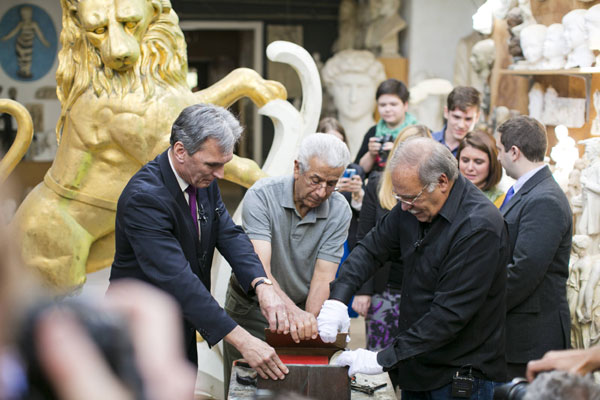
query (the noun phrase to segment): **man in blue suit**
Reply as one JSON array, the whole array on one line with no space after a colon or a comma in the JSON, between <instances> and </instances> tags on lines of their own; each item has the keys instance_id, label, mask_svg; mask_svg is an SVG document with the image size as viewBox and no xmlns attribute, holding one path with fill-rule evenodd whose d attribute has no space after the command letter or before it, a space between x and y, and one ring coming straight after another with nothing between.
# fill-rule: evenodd
<instances>
[{"instance_id":1,"label":"man in blue suit","mask_svg":"<svg viewBox=\"0 0 600 400\"><path fill-rule=\"evenodd\" d=\"M541 358L547 351L565 349L570 346L570 317L566 294L566 284L572 236L572 214L566 197L544 162L547 146L546 129L536 120L525 115L509 119L497 128L496 139L499 159L509 176L517 180L508 191L500 210L507 224L512 252L508 265L506 337L506 355L509 379L519 376L525 376L527 361Z\"/></svg>"},{"instance_id":2,"label":"man in blue suit","mask_svg":"<svg viewBox=\"0 0 600 400\"><path fill-rule=\"evenodd\" d=\"M181 307L184 319L185 344L189 360L197 364L196 331L212 346L223 339L237 348L245 359L264 378L283 379L288 370L275 353L274 349L236 324L219 305L210 292L210 279L213 253L216 247L229 263L243 290L255 293L271 330L288 333L289 325L284 304L270 283L248 237L240 227L234 224L222 201L215 178L223 178L225 164L232 159L234 146L241 136L242 128L232 114L219 106L200 104L185 108L172 126L169 149L147 164L132 177L119 198L116 217L116 252L109 280L133 278L148 282L172 295Z\"/></svg>"}]
</instances>

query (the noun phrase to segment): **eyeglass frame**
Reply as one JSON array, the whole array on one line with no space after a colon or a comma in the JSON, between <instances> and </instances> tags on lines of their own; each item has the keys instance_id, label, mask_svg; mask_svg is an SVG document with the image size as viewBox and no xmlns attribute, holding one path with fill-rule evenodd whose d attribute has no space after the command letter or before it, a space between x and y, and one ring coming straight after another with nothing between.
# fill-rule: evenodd
<instances>
[{"instance_id":1,"label":"eyeglass frame","mask_svg":"<svg viewBox=\"0 0 600 400\"><path fill-rule=\"evenodd\" d=\"M315 176L309 176L305 174L307 173L302 173L303 177L304 177L307 184L315 190L323 188L327 191L325 192L330 192L337 191L337 185L338 181L337 179L334 185L333 183L333 187L329 185L329 181L326 180L317 175ZM318 183L313 182L314 177L315 178L320 179Z\"/></svg>"},{"instance_id":2,"label":"eyeglass frame","mask_svg":"<svg viewBox=\"0 0 600 400\"><path fill-rule=\"evenodd\" d=\"M393 191L392 192L393 197L398 201L408 206L413 207L425 190L426 187L430 186L430 183L426 183L422 188L420 192L416 195L409 201L402 198L404 196L401 196L397 194Z\"/></svg>"}]
</instances>

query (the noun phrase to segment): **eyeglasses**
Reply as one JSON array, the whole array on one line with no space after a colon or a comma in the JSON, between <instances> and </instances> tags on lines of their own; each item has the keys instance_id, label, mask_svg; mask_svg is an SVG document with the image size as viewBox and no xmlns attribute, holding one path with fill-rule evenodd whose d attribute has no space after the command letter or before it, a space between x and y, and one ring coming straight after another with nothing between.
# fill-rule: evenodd
<instances>
[{"instance_id":1,"label":"eyeglasses","mask_svg":"<svg viewBox=\"0 0 600 400\"><path fill-rule=\"evenodd\" d=\"M327 181L317 176L312 176L310 177L304 176L306 181L310 187L311 186L314 189L325 188L326 192L331 192L335 190L337 184L337 180L333 181Z\"/></svg>"},{"instance_id":2,"label":"eyeglasses","mask_svg":"<svg viewBox=\"0 0 600 400\"><path fill-rule=\"evenodd\" d=\"M393 193L394 198L398 201L412 207L423 193L425 189L430 184L425 184L417 195L413 196L403 196L399 195L394 192Z\"/></svg>"}]
</instances>

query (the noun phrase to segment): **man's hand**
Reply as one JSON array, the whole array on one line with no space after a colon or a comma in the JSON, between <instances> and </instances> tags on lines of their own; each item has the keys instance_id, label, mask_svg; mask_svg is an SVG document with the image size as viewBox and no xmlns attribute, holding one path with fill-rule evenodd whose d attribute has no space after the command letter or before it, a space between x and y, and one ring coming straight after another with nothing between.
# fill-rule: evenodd
<instances>
[{"instance_id":1,"label":"man's hand","mask_svg":"<svg viewBox=\"0 0 600 400\"><path fill-rule=\"evenodd\" d=\"M297 307L293 307L296 309L292 310L288 308L288 312L290 323L290 332L293 340L298 343L302 340L307 340L310 338L315 339L318 334L317 320L312 313L304 311Z\"/></svg>"},{"instance_id":2,"label":"man's hand","mask_svg":"<svg viewBox=\"0 0 600 400\"><path fill-rule=\"evenodd\" d=\"M246 361L262 378L275 380L280 379L284 379L289 370L281 361L277 355L274 349L265 342L251 335L241 327L237 326L228 336L236 334L236 338L232 338L231 342L240 352Z\"/></svg>"},{"instance_id":3,"label":"man's hand","mask_svg":"<svg viewBox=\"0 0 600 400\"><path fill-rule=\"evenodd\" d=\"M366 317L366 316L371 304L371 296L369 295L355 295L352 304L352 309L360 315L364 317Z\"/></svg>"},{"instance_id":4,"label":"man's hand","mask_svg":"<svg viewBox=\"0 0 600 400\"><path fill-rule=\"evenodd\" d=\"M269 324L269 329L274 332L286 334L290 332L290 323L288 319L288 316L284 302L275 291L272 285L261 284L256 288L256 292L262 314L267 320Z\"/></svg>"},{"instance_id":5,"label":"man's hand","mask_svg":"<svg viewBox=\"0 0 600 400\"><path fill-rule=\"evenodd\" d=\"M334 364L338 366L349 366L348 376L352 376L358 373L373 375L383 373L383 368L377 361L377 352L370 351L363 349L358 349L353 351L345 351L335 360Z\"/></svg>"},{"instance_id":6,"label":"man's hand","mask_svg":"<svg viewBox=\"0 0 600 400\"><path fill-rule=\"evenodd\" d=\"M324 343L331 343L335 342L338 332L346 333L349 331L350 321L346 305L340 301L336 300L326 300L323 305L317 318L319 334Z\"/></svg>"},{"instance_id":7,"label":"man's hand","mask_svg":"<svg viewBox=\"0 0 600 400\"><path fill-rule=\"evenodd\" d=\"M538 373L551 370L561 370L576 374L585 375L600 368L600 348L591 348L587 349L580 349L556 351L547 352L542 359L538 360L530 361L527 366L526 376L529 381L532 381Z\"/></svg>"}]
</instances>

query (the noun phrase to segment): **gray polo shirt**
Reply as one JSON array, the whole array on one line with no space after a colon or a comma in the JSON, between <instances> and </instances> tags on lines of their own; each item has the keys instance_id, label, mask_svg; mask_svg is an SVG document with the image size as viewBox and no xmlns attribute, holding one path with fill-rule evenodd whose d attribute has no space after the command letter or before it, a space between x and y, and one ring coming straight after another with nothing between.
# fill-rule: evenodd
<instances>
[{"instance_id":1,"label":"gray polo shirt","mask_svg":"<svg viewBox=\"0 0 600 400\"><path fill-rule=\"evenodd\" d=\"M310 210L302 219L295 207L293 197L293 176L262 178L248 190L244 198L242 218L244 228L250 239L267 241L271 243L271 272L285 293L297 304L304 303L307 298L316 260L320 259L338 264L343 254L343 246L347 236L352 214L346 199L336 191L318 207Z\"/></svg>"}]
</instances>

